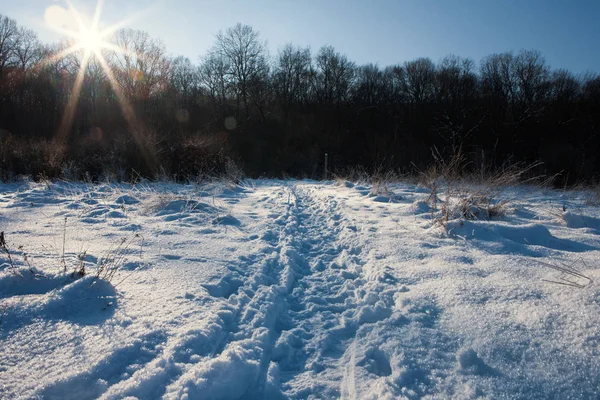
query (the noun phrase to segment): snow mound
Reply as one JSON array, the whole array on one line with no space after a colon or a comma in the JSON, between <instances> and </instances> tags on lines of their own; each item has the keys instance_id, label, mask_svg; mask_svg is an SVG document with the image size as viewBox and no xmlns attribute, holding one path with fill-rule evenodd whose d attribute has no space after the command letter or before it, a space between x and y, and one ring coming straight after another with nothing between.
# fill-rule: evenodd
<instances>
[{"instance_id":1,"label":"snow mound","mask_svg":"<svg viewBox=\"0 0 600 400\"><path fill-rule=\"evenodd\" d=\"M225 212L223 209L201 201L186 199L174 199L176 200L171 200L159 207L155 215L162 218L165 222L176 222L180 225L198 225L207 224L216 219ZM232 220L232 225L235 225Z\"/></svg>"},{"instance_id":2,"label":"snow mound","mask_svg":"<svg viewBox=\"0 0 600 400\"><path fill-rule=\"evenodd\" d=\"M7 307L7 311L4 317L2 326L8 330L16 329L37 319L42 318L50 320L65 320L84 325L92 325L101 323L111 316L116 306L116 291L110 283L91 275L78 279L70 275L60 275L55 277L43 278L32 281L27 278L21 281L7 279L20 289L15 292L20 292L22 296L31 295L26 302L13 292L12 296L3 302ZM48 283L42 283L45 279ZM4 278L2 284L6 283Z\"/></svg>"},{"instance_id":3,"label":"snow mound","mask_svg":"<svg viewBox=\"0 0 600 400\"><path fill-rule=\"evenodd\" d=\"M132 205L137 204L141 201L132 196L128 195L123 195L114 200L116 204L119 204Z\"/></svg>"},{"instance_id":4,"label":"snow mound","mask_svg":"<svg viewBox=\"0 0 600 400\"><path fill-rule=\"evenodd\" d=\"M384 195L380 194L372 197L372 200L376 202L387 203L396 203L402 200L402 196L401 196L394 194L390 194Z\"/></svg>"},{"instance_id":5,"label":"snow mound","mask_svg":"<svg viewBox=\"0 0 600 400\"><path fill-rule=\"evenodd\" d=\"M411 211L415 214L417 215L427 213L431 213L432 209L428 202L424 200L418 200L411 204Z\"/></svg>"},{"instance_id":6,"label":"snow mound","mask_svg":"<svg viewBox=\"0 0 600 400\"><path fill-rule=\"evenodd\" d=\"M55 276L46 276L41 271L34 269L26 269L22 268L14 272L5 267L4 273L0 275L0 299L15 296L20 296L36 294L44 294L58 288L68 281L68 277L63 275Z\"/></svg>"},{"instance_id":7,"label":"snow mound","mask_svg":"<svg viewBox=\"0 0 600 400\"><path fill-rule=\"evenodd\" d=\"M600 230L600 219L582 215L568 211L561 214L568 228L577 228L575 229L584 228L591 228L596 230Z\"/></svg>"},{"instance_id":8,"label":"snow mound","mask_svg":"<svg viewBox=\"0 0 600 400\"><path fill-rule=\"evenodd\" d=\"M77 318L78 322L95 323L104 319L107 315L98 315L106 310L113 310L116 305L116 291L110 282L97 278L93 275L88 275L65 286L56 292L46 303L48 315L53 315L71 318Z\"/></svg>"},{"instance_id":9,"label":"snow mound","mask_svg":"<svg viewBox=\"0 0 600 400\"><path fill-rule=\"evenodd\" d=\"M222 297L227 298L237 291L239 287L243 285L243 281L234 277L230 276L226 276L218 282L214 284L204 284L203 286L207 289L211 296Z\"/></svg>"},{"instance_id":10,"label":"snow mound","mask_svg":"<svg viewBox=\"0 0 600 400\"><path fill-rule=\"evenodd\" d=\"M212 206L209 204L193 200L188 200L178 199L176 200L171 200L158 211L157 214L159 216L171 215L181 213L193 213L198 212L211 213L215 213L219 211L216 207Z\"/></svg>"},{"instance_id":11,"label":"snow mound","mask_svg":"<svg viewBox=\"0 0 600 400\"><path fill-rule=\"evenodd\" d=\"M539 246L559 250L578 252L593 250L594 248L588 245L567 239L558 238L552 235L549 230L545 225L533 223L532 224L514 225L508 223L498 222L478 221L454 220L447 223L446 228L449 233L463 238L470 239L502 243L508 242L525 246Z\"/></svg>"},{"instance_id":12,"label":"snow mound","mask_svg":"<svg viewBox=\"0 0 600 400\"><path fill-rule=\"evenodd\" d=\"M227 216L220 216L214 219L213 218L212 224L215 225L240 226L240 221L236 218L230 215L225 215Z\"/></svg>"}]
</instances>

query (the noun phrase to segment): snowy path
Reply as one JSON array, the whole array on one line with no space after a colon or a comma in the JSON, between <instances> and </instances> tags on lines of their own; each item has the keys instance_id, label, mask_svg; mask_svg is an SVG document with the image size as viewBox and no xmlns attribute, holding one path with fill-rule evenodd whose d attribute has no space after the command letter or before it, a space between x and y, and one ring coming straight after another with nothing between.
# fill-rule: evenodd
<instances>
[{"instance_id":1,"label":"snowy path","mask_svg":"<svg viewBox=\"0 0 600 400\"><path fill-rule=\"evenodd\" d=\"M449 234L431 225L423 189L412 185L397 185L394 197L370 196L368 187L297 181L257 181L246 187L160 185L138 188L103 185L0 185L0 223L21 265L25 253L46 278L22 276L0 271L0 398L85 399L242 399L553 398L595 398L600 380L598 325L600 292L596 283L582 290L540 283L557 276L536 261L585 260L585 273L598 282L600 270L594 264L600 254L600 211L585 204L576 192L568 198L554 192L529 194L504 221L451 222ZM133 244L122 250L122 268L111 284L89 286L92 276L73 281L58 272L64 263L77 266L83 259L91 271L102 256L114 251L121 237ZM566 204L570 209L557 221L553 209ZM66 261L57 256L65 245Z\"/></svg>"},{"instance_id":2,"label":"snowy path","mask_svg":"<svg viewBox=\"0 0 600 400\"><path fill-rule=\"evenodd\" d=\"M270 198L272 220L261 239L274 248L271 254L256 262L261 266L248 276L227 275L222 281L245 281L230 298L230 304L234 304L233 322L209 358L188 370L172 387L166 396L178 398L186 394L195 399L212 392L215 398L232 397L230 383L232 371L236 374L236 394L256 398L271 398L282 397L305 398L312 395L324 398L339 398L342 392L352 393L356 388L339 386L349 384L343 377L347 371L342 357L353 340L359 324L370 323L387 318L391 313L390 308L374 292L360 293L363 281L360 240L351 238L356 235L356 225L344 219L333 196L323 199L317 198L318 188L302 187L291 185ZM280 215L272 212L273 208L282 210Z\"/></svg>"}]
</instances>

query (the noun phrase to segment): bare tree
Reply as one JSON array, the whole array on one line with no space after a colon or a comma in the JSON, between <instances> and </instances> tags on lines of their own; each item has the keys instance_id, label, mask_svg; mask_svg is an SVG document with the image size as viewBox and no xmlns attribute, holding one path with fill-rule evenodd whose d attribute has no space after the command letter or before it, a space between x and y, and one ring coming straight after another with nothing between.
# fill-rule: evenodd
<instances>
[{"instance_id":1,"label":"bare tree","mask_svg":"<svg viewBox=\"0 0 600 400\"><path fill-rule=\"evenodd\" d=\"M404 90L407 95L409 100L414 103L421 103L431 99L435 95L436 85L436 71L435 64L428 58L419 58L419 59L404 63L405 78L404 83Z\"/></svg>"},{"instance_id":2,"label":"bare tree","mask_svg":"<svg viewBox=\"0 0 600 400\"><path fill-rule=\"evenodd\" d=\"M199 86L199 74L197 70L188 58L181 56L174 58L171 64L172 68L169 77L171 87L181 94L184 100L190 98Z\"/></svg>"},{"instance_id":3,"label":"bare tree","mask_svg":"<svg viewBox=\"0 0 600 400\"><path fill-rule=\"evenodd\" d=\"M455 149L462 145L464 140L477 130L487 115L478 116L478 108L474 105L477 94L477 77L474 72L474 62L470 59L448 54L437 66L437 100L441 108L434 119L439 125L435 128L445 141Z\"/></svg>"},{"instance_id":4,"label":"bare tree","mask_svg":"<svg viewBox=\"0 0 600 400\"><path fill-rule=\"evenodd\" d=\"M17 64L17 67L24 71L34 66L41 58L41 44L35 32L29 29L20 28L18 34L18 43L15 49L15 56Z\"/></svg>"},{"instance_id":5,"label":"bare tree","mask_svg":"<svg viewBox=\"0 0 600 400\"><path fill-rule=\"evenodd\" d=\"M398 65L393 65L385 68L383 72L383 78L385 82L387 89L386 93L388 97L387 101L392 104L397 105L406 101L404 92L403 91L403 87L405 79L405 72L402 66Z\"/></svg>"},{"instance_id":6,"label":"bare tree","mask_svg":"<svg viewBox=\"0 0 600 400\"><path fill-rule=\"evenodd\" d=\"M15 50L18 45L19 30L16 21L0 14L0 78L2 78L6 67L10 66L15 63Z\"/></svg>"},{"instance_id":7,"label":"bare tree","mask_svg":"<svg viewBox=\"0 0 600 400\"><path fill-rule=\"evenodd\" d=\"M381 71L377 65L373 64L368 64L357 68L352 92L354 101L359 107L373 107L387 102L393 97L394 85L395 83L393 77L389 73L390 70L386 71Z\"/></svg>"},{"instance_id":8,"label":"bare tree","mask_svg":"<svg viewBox=\"0 0 600 400\"><path fill-rule=\"evenodd\" d=\"M355 64L349 60L346 56L339 53L331 46L324 46L319 51L316 57L316 68L315 93L319 101L327 104L340 105L347 100L355 70Z\"/></svg>"},{"instance_id":9,"label":"bare tree","mask_svg":"<svg viewBox=\"0 0 600 400\"><path fill-rule=\"evenodd\" d=\"M517 98L520 103L524 105L530 111L534 104L544 99L548 92L549 86L549 69L545 63L545 61L540 52L536 50L521 50L515 59L514 66L515 80L517 84Z\"/></svg>"},{"instance_id":10,"label":"bare tree","mask_svg":"<svg viewBox=\"0 0 600 400\"><path fill-rule=\"evenodd\" d=\"M256 85L261 80L266 78L268 71L266 44L260 40L259 33L253 30L252 26L244 25L239 23L225 31L217 33L215 47L213 51L223 58L224 64L228 66L228 70L229 82L236 96L236 103L244 108L247 119L250 115L251 93L251 86Z\"/></svg>"},{"instance_id":11,"label":"bare tree","mask_svg":"<svg viewBox=\"0 0 600 400\"><path fill-rule=\"evenodd\" d=\"M218 126L222 124L225 117L224 112L230 88L229 75L230 67L227 59L217 52L212 51L202 59L198 72L200 85L205 88L213 107L215 122Z\"/></svg>"},{"instance_id":12,"label":"bare tree","mask_svg":"<svg viewBox=\"0 0 600 400\"><path fill-rule=\"evenodd\" d=\"M302 48L287 44L279 52L273 77L274 85L277 97L286 115L292 106L306 100L310 88L311 70L311 56L309 48Z\"/></svg>"},{"instance_id":13,"label":"bare tree","mask_svg":"<svg viewBox=\"0 0 600 400\"><path fill-rule=\"evenodd\" d=\"M514 103L517 90L517 82L515 78L515 68L514 57L512 53L508 52L507 53L495 54L486 57L482 60L480 73L484 92L492 98L500 100L506 104L510 104Z\"/></svg>"},{"instance_id":14,"label":"bare tree","mask_svg":"<svg viewBox=\"0 0 600 400\"><path fill-rule=\"evenodd\" d=\"M552 72L551 83L551 95L553 100L563 103L574 103L581 90L581 84L579 81L571 72L564 69L560 69Z\"/></svg>"},{"instance_id":15,"label":"bare tree","mask_svg":"<svg viewBox=\"0 0 600 400\"><path fill-rule=\"evenodd\" d=\"M165 45L159 40L153 39L144 31L128 29L123 29L116 32L114 42L122 50L113 53L111 58L117 72L115 76L122 89L131 97L142 99L148 99L155 93L166 90L170 68L170 62L166 55Z\"/></svg>"},{"instance_id":16,"label":"bare tree","mask_svg":"<svg viewBox=\"0 0 600 400\"><path fill-rule=\"evenodd\" d=\"M461 57L454 55L449 55L442 59L437 68L439 102L448 103L463 103L469 98L475 97L477 85L477 77L474 72L474 62L470 59Z\"/></svg>"}]
</instances>

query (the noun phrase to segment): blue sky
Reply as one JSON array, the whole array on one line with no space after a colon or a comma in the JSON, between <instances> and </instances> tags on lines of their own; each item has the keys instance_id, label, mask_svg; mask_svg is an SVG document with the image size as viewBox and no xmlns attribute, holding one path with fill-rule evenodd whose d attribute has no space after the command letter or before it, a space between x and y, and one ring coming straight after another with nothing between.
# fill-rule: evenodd
<instances>
[{"instance_id":1,"label":"blue sky","mask_svg":"<svg viewBox=\"0 0 600 400\"><path fill-rule=\"evenodd\" d=\"M171 55L185 55L194 61L210 47L217 32L239 22L253 26L268 43L272 54L287 42L310 47L315 51L322 45L329 44L359 64L371 62L384 66L399 63L426 55L436 61L450 53L473 58L476 62L488 54L525 48L540 50L552 68L566 68L576 73L587 71L600 72L600 0L544 0L444 0L370 0L174 0L170 1L130 0L105 0L101 23L108 25L129 17L135 17L128 26L147 31L154 37L162 39ZM59 40L59 36L44 25L44 13L47 8L61 2L49 0L1 0L0 12L37 31L44 41ZM86 14L92 14L97 0L74 0L75 6Z\"/></svg>"}]
</instances>

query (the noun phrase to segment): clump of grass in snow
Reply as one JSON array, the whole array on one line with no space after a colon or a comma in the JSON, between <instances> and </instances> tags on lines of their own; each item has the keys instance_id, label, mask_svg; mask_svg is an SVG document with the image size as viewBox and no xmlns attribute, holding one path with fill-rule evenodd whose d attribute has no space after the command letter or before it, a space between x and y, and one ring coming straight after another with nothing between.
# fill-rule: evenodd
<instances>
[{"instance_id":1,"label":"clump of grass in snow","mask_svg":"<svg viewBox=\"0 0 600 400\"><path fill-rule=\"evenodd\" d=\"M509 203L508 200L496 200L491 196L481 195L477 193L467 191L463 193L456 193L451 196L447 196L441 207L441 211L440 222L444 223L450 220L456 219L475 220L490 220L494 218L500 218L505 215Z\"/></svg>"},{"instance_id":2,"label":"clump of grass in snow","mask_svg":"<svg viewBox=\"0 0 600 400\"><path fill-rule=\"evenodd\" d=\"M346 182L351 182L359 184L367 184L371 182L372 176L365 168L361 166L356 166L358 167L353 167L342 170L339 170L333 173L334 180L339 184L343 184Z\"/></svg>"},{"instance_id":3,"label":"clump of grass in snow","mask_svg":"<svg viewBox=\"0 0 600 400\"><path fill-rule=\"evenodd\" d=\"M123 238L115 245L111 246L107 252L97 261L95 278L111 282L116 274L123 266L127 255L131 253L133 247L137 245L139 240L139 257L142 255L144 242L143 238L139 233L132 236ZM82 250L77 253L72 267L72 272L67 273L70 269L68 259L65 252L66 242L66 222L62 237L62 253L59 258L60 270L63 275L69 275L69 278L78 279L87 275L90 264L87 260L87 250ZM0 252L6 255L8 263L3 264L8 266L11 273L19 276L23 276L22 271L19 266L14 257L16 253L10 249L4 232L0 232ZM43 278L48 278L48 276L42 273L31 264L28 253L24 250L23 246L18 246L19 250L22 252L23 260L32 274L36 279Z\"/></svg>"},{"instance_id":4,"label":"clump of grass in snow","mask_svg":"<svg viewBox=\"0 0 600 400\"><path fill-rule=\"evenodd\" d=\"M466 174L468 164L460 146L453 150L448 157L443 157L436 147L432 149L434 164L425 171L420 171L420 177L419 182L429 190L430 194L426 200L432 210L432 219L435 223L445 226L449 220L460 219L473 220L480 219L489 220L493 218L504 217L511 201L499 198L503 190L507 187L539 180L540 176L528 177L541 163L537 162L528 165L521 163L507 165L491 173L483 174Z\"/></svg>"},{"instance_id":5,"label":"clump of grass in snow","mask_svg":"<svg viewBox=\"0 0 600 400\"><path fill-rule=\"evenodd\" d=\"M393 170L391 169L386 169L382 164L372 173L368 172L364 167L356 167L350 168L341 172L334 173L334 179L339 185L343 185L349 182L370 186L370 195L375 196L384 196L392 198L397 197L389 187L392 183L401 181L402 176Z\"/></svg>"},{"instance_id":6,"label":"clump of grass in snow","mask_svg":"<svg viewBox=\"0 0 600 400\"><path fill-rule=\"evenodd\" d=\"M12 256L12 253L6 241L4 231L0 232L0 252L6 254L8 260L8 264L12 273L15 274L19 274L18 270L15 265L15 263Z\"/></svg>"},{"instance_id":7,"label":"clump of grass in snow","mask_svg":"<svg viewBox=\"0 0 600 400\"><path fill-rule=\"evenodd\" d=\"M389 185L400 180L400 178L395 172L390 170L384 171L380 168L371 176L371 194L375 196L383 195L389 197L395 197L395 194L389 189Z\"/></svg>"},{"instance_id":8,"label":"clump of grass in snow","mask_svg":"<svg viewBox=\"0 0 600 400\"><path fill-rule=\"evenodd\" d=\"M6 254L8 260L8 264L4 264L0 265L1 268L4 265L8 265L11 273L18 276L23 277L23 271L15 260L14 256L19 253L21 254L29 272L36 278L45 278L46 276L38 270L31 264L30 260L29 255L24 249L22 245L18 246L18 253L11 250L6 240L5 232L4 234L3 230L0 234L0 252Z\"/></svg>"},{"instance_id":9,"label":"clump of grass in snow","mask_svg":"<svg viewBox=\"0 0 600 400\"><path fill-rule=\"evenodd\" d=\"M144 242L143 238L140 234L136 234L128 238L126 237L121 239L117 245L113 246L107 251L105 255L98 260L96 275L96 277L104 280L108 282L112 281L116 274L123 266L127 255L139 239L139 255L142 255Z\"/></svg>"},{"instance_id":10,"label":"clump of grass in snow","mask_svg":"<svg viewBox=\"0 0 600 400\"><path fill-rule=\"evenodd\" d=\"M583 189L585 193L585 204L596 207L600 207L600 184L596 184L591 186L583 188Z\"/></svg>"},{"instance_id":11,"label":"clump of grass in snow","mask_svg":"<svg viewBox=\"0 0 600 400\"><path fill-rule=\"evenodd\" d=\"M581 258L570 264L561 263L561 265L557 265L540 261L537 262L544 266L560 272L560 274L556 279L558 280L548 280L544 279L541 281L582 289L592 284L593 280L589 277L581 273L574 265L579 262L583 264L587 269L587 265L582 258Z\"/></svg>"}]
</instances>

